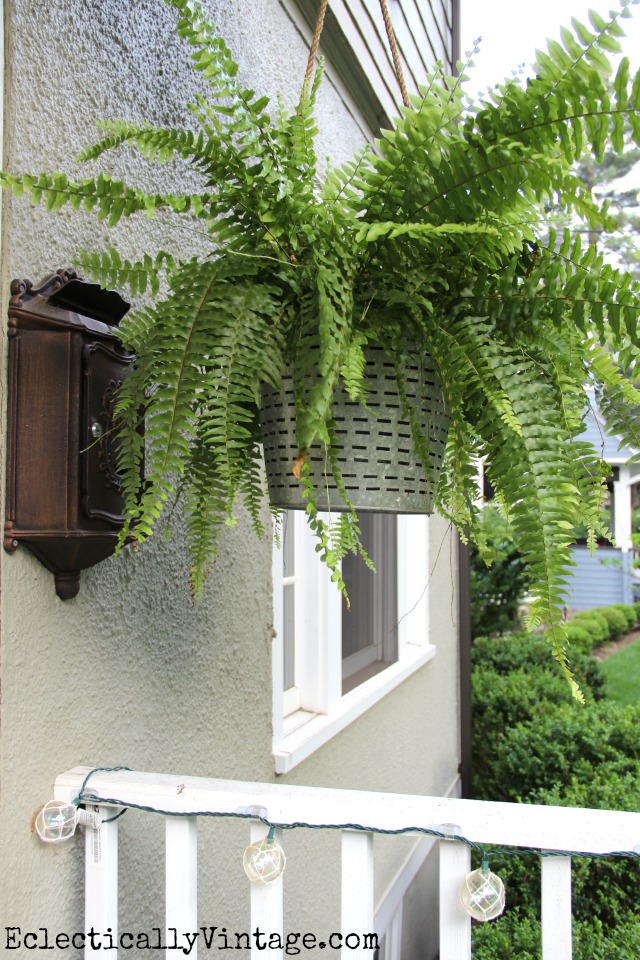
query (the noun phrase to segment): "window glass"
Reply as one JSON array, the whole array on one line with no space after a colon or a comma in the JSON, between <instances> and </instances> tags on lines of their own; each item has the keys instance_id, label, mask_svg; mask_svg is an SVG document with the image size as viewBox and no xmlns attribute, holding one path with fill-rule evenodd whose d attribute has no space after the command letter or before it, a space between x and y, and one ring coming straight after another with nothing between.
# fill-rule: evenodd
<instances>
[{"instance_id":1,"label":"window glass","mask_svg":"<svg viewBox=\"0 0 640 960\"><path fill-rule=\"evenodd\" d=\"M293 520L287 515L283 527L282 533L283 543L282 547L283 557L283 690L288 690L295 686L295 585L296 581L295 570L295 541Z\"/></svg>"},{"instance_id":2,"label":"window glass","mask_svg":"<svg viewBox=\"0 0 640 960\"><path fill-rule=\"evenodd\" d=\"M376 572L368 568L361 557L348 556L343 560L342 571L350 600L350 607L343 600L342 613L342 672L344 693L396 660L398 654L397 631L398 609L397 570L397 524L395 516L386 514L364 513L360 518L363 546L375 564Z\"/></svg>"}]
</instances>

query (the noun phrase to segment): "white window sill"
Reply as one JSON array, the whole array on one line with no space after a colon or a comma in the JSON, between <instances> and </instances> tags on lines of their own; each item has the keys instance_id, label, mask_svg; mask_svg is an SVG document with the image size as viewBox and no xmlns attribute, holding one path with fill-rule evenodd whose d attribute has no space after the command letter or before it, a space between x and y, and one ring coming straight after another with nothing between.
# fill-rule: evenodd
<instances>
[{"instance_id":1,"label":"white window sill","mask_svg":"<svg viewBox=\"0 0 640 960\"><path fill-rule=\"evenodd\" d=\"M275 770L278 775L286 773L322 746L434 657L436 652L435 645L416 645L408 644L401 660L384 669L343 696L327 715L298 710L284 720L284 734L280 742L274 745Z\"/></svg>"}]
</instances>

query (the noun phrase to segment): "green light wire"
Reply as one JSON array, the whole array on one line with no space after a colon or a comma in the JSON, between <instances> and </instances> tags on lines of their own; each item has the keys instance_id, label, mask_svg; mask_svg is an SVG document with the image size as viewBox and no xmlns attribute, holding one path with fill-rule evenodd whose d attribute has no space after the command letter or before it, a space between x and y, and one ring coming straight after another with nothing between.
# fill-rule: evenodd
<instances>
[{"instance_id":1,"label":"green light wire","mask_svg":"<svg viewBox=\"0 0 640 960\"><path fill-rule=\"evenodd\" d=\"M90 771L85 778L76 797L73 801L73 805L77 807L84 801L83 796L85 787L90 778L95 774L101 772L114 772L127 771L131 772L131 768L124 766L111 767L95 768ZM108 819L102 821L102 823L110 823L118 819L126 813L128 805L124 805L125 809L121 810L119 813Z\"/></svg>"}]
</instances>

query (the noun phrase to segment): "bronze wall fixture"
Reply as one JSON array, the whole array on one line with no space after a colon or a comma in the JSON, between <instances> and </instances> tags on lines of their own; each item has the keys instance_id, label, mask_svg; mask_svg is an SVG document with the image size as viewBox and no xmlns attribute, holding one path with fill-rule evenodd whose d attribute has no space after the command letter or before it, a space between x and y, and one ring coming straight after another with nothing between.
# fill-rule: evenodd
<instances>
[{"instance_id":1,"label":"bronze wall fixture","mask_svg":"<svg viewBox=\"0 0 640 960\"><path fill-rule=\"evenodd\" d=\"M35 288L29 280L13 280L8 314L9 351L6 515L3 547L11 553L22 543L54 574L56 594L64 600L74 597L79 591L81 571L113 554L123 519L119 478L116 471L117 429L113 419L114 396L119 386L129 374L134 357L122 348L116 326L130 307L118 294L82 280L72 271L62 269Z\"/></svg>"}]
</instances>

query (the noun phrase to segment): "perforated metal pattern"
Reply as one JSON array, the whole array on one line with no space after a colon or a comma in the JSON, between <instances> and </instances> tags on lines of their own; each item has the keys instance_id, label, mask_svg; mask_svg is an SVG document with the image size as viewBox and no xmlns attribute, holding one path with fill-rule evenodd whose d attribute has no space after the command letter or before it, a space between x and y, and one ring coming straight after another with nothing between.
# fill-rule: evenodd
<instances>
[{"instance_id":1,"label":"perforated metal pattern","mask_svg":"<svg viewBox=\"0 0 640 960\"><path fill-rule=\"evenodd\" d=\"M340 447L338 460L347 492L357 510L402 513L431 513L433 509L433 484L442 463L450 419L445 407L440 385L428 357L423 357L420 363L406 362L402 370L407 398L429 442L432 475L427 477L412 452L413 446L409 422L403 419L394 365L380 348L370 348L367 353L366 373L368 388L367 408L351 401L342 386L336 391L333 411ZM274 506L289 509L300 509L304 506L292 468L299 451L295 431L293 378L285 376L280 394L264 386L261 423L270 500ZM343 511L345 506L336 488L322 445L312 448L310 459L312 477L318 493L318 505L322 510Z\"/></svg>"}]
</instances>

